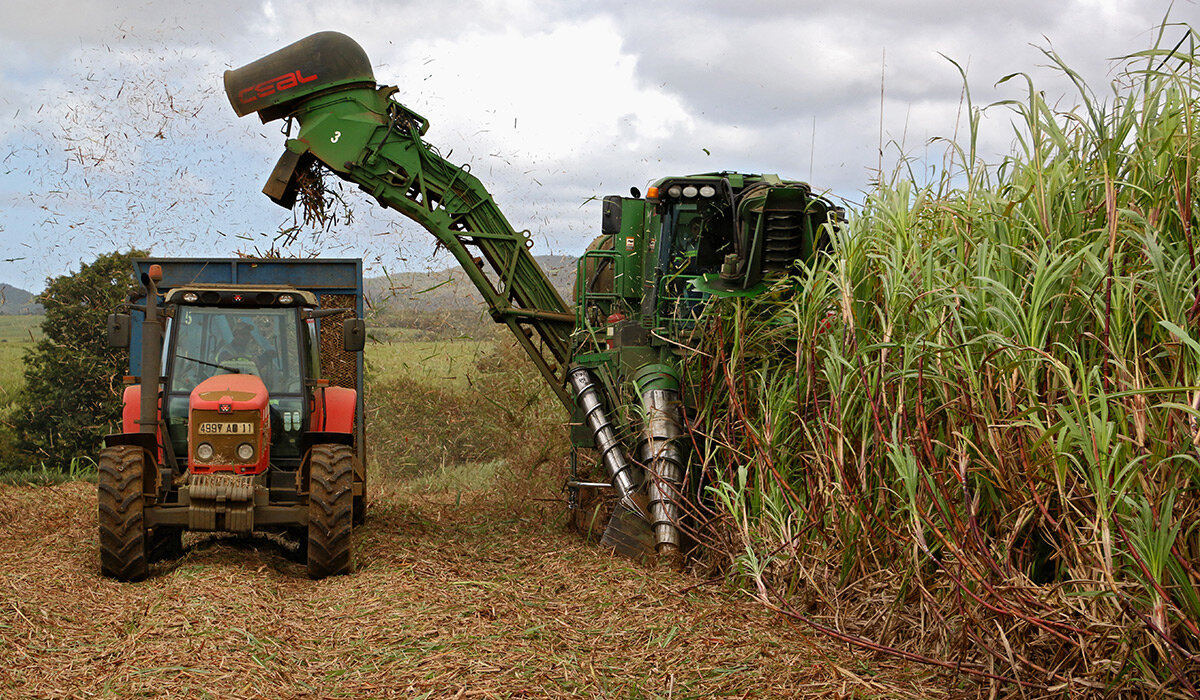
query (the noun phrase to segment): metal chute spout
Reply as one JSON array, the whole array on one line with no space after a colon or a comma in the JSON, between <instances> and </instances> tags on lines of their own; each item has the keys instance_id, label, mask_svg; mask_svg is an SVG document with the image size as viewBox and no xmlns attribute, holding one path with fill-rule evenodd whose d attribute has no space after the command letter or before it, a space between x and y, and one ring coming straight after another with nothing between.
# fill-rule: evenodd
<instances>
[{"instance_id":1,"label":"metal chute spout","mask_svg":"<svg viewBox=\"0 0 1200 700\"><path fill-rule=\"evenodd\" d=\"M327 31L311 35L247 65L224 72L224 84L227 96L238 117L257 113L264 123L284 117L293 112L297 105L316 95L353 87L372 87L376 85L370 61L361 46L347 35Z\"/></svg>"}]
</instances>

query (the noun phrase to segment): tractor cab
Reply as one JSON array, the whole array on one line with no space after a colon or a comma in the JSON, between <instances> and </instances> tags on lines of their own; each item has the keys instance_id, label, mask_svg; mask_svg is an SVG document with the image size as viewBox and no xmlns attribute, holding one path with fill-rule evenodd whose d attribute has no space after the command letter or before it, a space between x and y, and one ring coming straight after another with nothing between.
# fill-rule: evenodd
<instances>
[{"instance_id":1,"label":"tractor cab","mask_svg":"<svg viewBox=\"0 0 1200 700\"><path fill-rule=\"evenodd\" d=\"M163 416L175 455L186 456L187 467L194 472L232 471L238 473L260 473L270 464L295 470L301 457L301 435L311 420L311 400L319 375L313 313L318 301L313 293L284 288L185 287L171 290L164 302L175 305L165 340ZM262 446L249 438L262 432ZM241 434L251 427L252 436Z\"/></svg>"}]
</instances>

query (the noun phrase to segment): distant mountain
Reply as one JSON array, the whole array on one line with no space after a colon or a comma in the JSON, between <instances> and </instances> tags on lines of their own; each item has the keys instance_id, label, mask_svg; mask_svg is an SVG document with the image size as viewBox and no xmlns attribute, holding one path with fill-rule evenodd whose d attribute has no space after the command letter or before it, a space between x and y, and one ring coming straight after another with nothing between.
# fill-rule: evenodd
<instances>
[{"instance_id":1,"label":"distant mountain","mask_svg":"<svg viewBox=\"0 0 1200 700\"><path fill-rule=\"evenodd\" d=\"M44 313L43 306L35 302L35 295L29 292L5 283L0 283L0 315L27 315L34 314L39 315Z\"/></svg>"},{"instance_id":2,"label":"distant mountain","mask_svg":"<svg viewBox=\"0 0 1200 700\"><path fill-rule=\"evenodd\" d=\"M456 267L434 272L409 272L365 280L366 293L374 314L373 322L377 325L415 328L439 334L465 334L476 335L490 330L493 325L482 298L463 270ZM572 256L545 255L534 257L567 303L571 303L577 258Z\"/></svg>"}]
</instances>

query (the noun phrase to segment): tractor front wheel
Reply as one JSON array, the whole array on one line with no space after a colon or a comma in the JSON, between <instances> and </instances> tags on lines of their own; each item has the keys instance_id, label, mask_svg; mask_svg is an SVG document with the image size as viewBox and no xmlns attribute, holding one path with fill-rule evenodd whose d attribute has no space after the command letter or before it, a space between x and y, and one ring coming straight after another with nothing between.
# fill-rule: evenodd
<instances>
[{"instance_id":1,"label":"tractor front wheel","mask_svg":"<svg viewBox=\"0 0 1200 700\"><path fill-rule=\"evenodd\" d=\"M137 581L145 578L148 570L144 516L143 476L146 465L145 453L139 446L119 445L101 449L98 461L98 518L102 575L124 581Z\"/></svg>"},{"instance_id":2,"label":"tractor front wheel","mask_svg":"<svg viewBox=\"0 0 1200 700\"><path fill-rule=\"evenodd\" d=\"M352 546L353 514L354 452L349 446L334 444L318 444L311 448L309 459L309 502L307 567L310 578L318 579L352 572L354 567Z\"/></svg>"}]
</instances>

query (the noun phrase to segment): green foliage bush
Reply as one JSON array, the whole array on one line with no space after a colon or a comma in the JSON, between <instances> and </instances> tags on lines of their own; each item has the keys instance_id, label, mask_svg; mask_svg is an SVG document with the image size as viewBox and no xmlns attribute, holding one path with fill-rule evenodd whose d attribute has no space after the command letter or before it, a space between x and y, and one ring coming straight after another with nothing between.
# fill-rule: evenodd
<instances>
[{"instance_id":1,"label":"green foliage bush","mask_svg":"<svg viewBox=\"0 0 1200 700\"><path fill-rule=\"evenodd\" d=\"M17 398L12 420L19 447L33 464L41 463L48 469L67 470L79 460L93 458L104 436L120 425L122 379L127 367L127 350L108 347L105 333L106 317L138 287L133 275L132 259L146 255L141 250L104 254L75 273L51 279L38 299L45 309L43 336L24 356L25 384Z\"/></svg>"}]
</instances>

